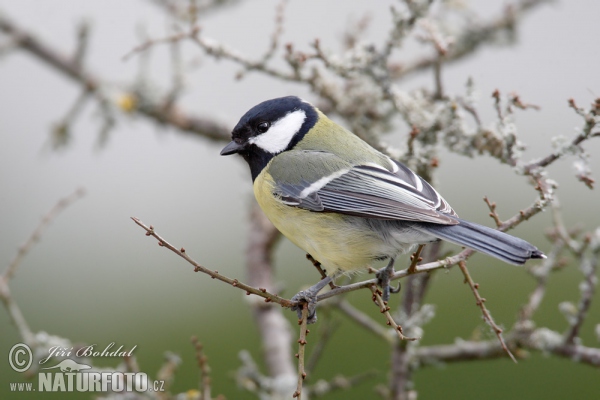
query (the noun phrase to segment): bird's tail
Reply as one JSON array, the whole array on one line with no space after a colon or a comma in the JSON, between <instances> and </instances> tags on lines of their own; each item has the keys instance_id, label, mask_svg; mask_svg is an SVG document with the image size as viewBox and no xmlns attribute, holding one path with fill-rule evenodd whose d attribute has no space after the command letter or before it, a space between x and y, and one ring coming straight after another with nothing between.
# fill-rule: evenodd
<instances>
[{"instance_id":1,"label":"bird's tail","mask_svg":"<svg viewBox=\"0 0 600 400\"><path fill-rule=\"evenodd\" d=\"M459 223L455 225L443 225L427 223L423 223L413 227L428 233L446 241L470 248L489 255L511 264L516 265L523 265L528 259L535 258L546 258L546 256L534 246L524 240L488 227L466 221L457 218Z\"/></svg>"}]
</instances>

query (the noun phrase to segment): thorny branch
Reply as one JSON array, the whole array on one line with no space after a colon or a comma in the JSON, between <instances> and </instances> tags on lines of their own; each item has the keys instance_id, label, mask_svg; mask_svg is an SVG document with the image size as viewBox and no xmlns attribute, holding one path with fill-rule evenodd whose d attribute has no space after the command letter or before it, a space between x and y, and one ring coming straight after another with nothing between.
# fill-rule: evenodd
<instances>
[{"instance_id":1,"label":"thorny branch","mask_svg":"<svg viewBox=\"0 0 600 400\"><path fill-rule=\"evenodd\" d=\"M274 302L285 307L291 307L294 303L275 294L271 294L264 288L255 288L237 280L229 278L221 274L216 270L211 270L201 265L191 258L183 247L177 248L168 242L155 232L153 225L147 226L141 221L135 217L131 217L132 220L146 231L146 236L151 236L157 239L159 246L167 248L187 261L194 266L194 272L202 272L210 276L211 278L219 280L234 287L245 291L247 295L253 294L263 298L266 303Z\"/></svg>"},{"instance_id":2,"label":"thorny branch","mask_svg":"<svg viewBox=\"0 0 600 400\"><path fill-rule=\"evenodd\" d=\"M515 357L512 353L508 348L502 335L503 330L497 326L492 317L490 313L487 309L484 303L485 303L486 299L481 297L479 293L479 285L473 281L467 268L465 261L460 261L458 265L465 278L465 282L469 285L476 299L476 305L481 308L482 313L483 317L486 322L492 329L496 335L499 341L502 348L509 356L515 363L517 362Z\"/></svg>"},{"instance_id":3,"label":"thorny branch","mask_svg":"<svg viewBox=\"0 0 600 400\"><path fill-rule=\"evenodd\" d=\"M373 294L373 301L379 306L381 314L384 314L387 320L387 325L391 326L396 331L398 336L400 340L404 340L413 341L421 339L419 338L413 337L408 337L403 334L403 330L401 326L396 323L390 313L390 307L388 307L386 302L383 301L380 290L378 289L376 285L371 285L370 289Z\"/></svg>"}]
</instances>

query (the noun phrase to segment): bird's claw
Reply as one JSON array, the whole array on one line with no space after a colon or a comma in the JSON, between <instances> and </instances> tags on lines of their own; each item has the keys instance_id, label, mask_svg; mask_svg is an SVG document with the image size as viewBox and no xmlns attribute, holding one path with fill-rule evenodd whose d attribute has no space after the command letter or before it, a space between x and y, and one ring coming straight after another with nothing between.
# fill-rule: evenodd
<instances>
[{"instance_id":1,"label":"bird's claw","mask_svg":"<svg viewBox=\"0 0 600 400\"><path fill-rule=\"evenodd\" d=\"M310 324L317 322L316 308L317 304L317 296L320 291L333 280L333 276L327 276L309 288L299 292L294 296L292 297L291 301L297 303L296 305L291 307L292 310L297 312L298 318L302 320L302 304L307 302L308 308L308 312L307 323Z\"/></svg>"},{"instance_id":2,"label":"bird's claw","mask_svg":"<svg viewBox=\"0 0 600 400\"><path fill-rule=\"evenodd\" d=\"M316 308L317 304L317 296L318 292L316 292L310 289L304 290L299 292L291 298L291 301L297 303L297 305L291 307L291 310L296 311L298 316L298 319L302 319L302 312L304 302L308 305L307 324L314 324L317 320Z\"/></svg>"}]
</instances>

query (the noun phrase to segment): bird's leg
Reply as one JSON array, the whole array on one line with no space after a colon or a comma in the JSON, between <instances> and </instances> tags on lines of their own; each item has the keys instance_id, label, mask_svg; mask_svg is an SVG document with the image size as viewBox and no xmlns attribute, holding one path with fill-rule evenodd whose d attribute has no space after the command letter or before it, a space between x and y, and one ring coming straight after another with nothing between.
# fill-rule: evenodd
<instances>
[{"instance_id":1,"label":"bird's leg","mask_svg":"<svg viewBox=\"0 0 600 400\"><path fill-rule=\"evenodd\" d=\"M395 288L390 286L391 279L395 272L394 268L394 264L395 260L391 257L387 266L381 269L376 272L376 276L378 280L378 284L382 289L382 298L384 302L388 302L391 293L398 293L401 288L400 284Z\"/></svg>"},{"instance_id":2,"label":"bird's leg","mask_svg":"<svg viewBox=\"0 0 600 400\"><path fill-rule=\"evenodd\" d=\"M313 265L318 271L320 274L322 279L325 279L327 276L327 271L323 268L321 263L315 259L308 253L307 252L306 257ZM329 283L329 285L331 289L335 289L337 287L333 281L332 279Z\"/></svg>"},{"instance_id":3,"label":"bird's leg","mask_svg":"<svg viewBox=\"0 0 600 400\"><path fill-rule=\"evenodd\" d=\"M327 276L309 288L299 292L291 298L291 302L296 302L299 304L290 308L297 313L300 320L302 317L302 310L301 303L305 301L308 305L308 314L307 323L311 324L317 321L316 309L317 303L317 296L320 291L342 273L339 270L331 275Z\"/></svg>"}]
</instances>

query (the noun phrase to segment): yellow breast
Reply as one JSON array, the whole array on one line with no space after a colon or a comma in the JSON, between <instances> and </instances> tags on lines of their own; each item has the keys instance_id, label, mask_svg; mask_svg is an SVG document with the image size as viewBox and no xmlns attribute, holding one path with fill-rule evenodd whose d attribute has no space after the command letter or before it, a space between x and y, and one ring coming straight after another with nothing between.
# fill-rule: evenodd
<instances>
[{"instance_id":1,"label":"yellow breast","mask_svg":"<svg viewBox=\"0 0 600 400\"><path fill-rule=\"evenodd\" d=\"M254 193L258 203L265 214L280 232L296 245L311 255L331 271L338 269L349 271L364 269L373 259L381 254L382 239L375 233L361 227L360 219L335 213L313 212L293 206L286 205L273 195L274 191L273 181L266 168L254 181Z\"/></svg>"}]
</instances>

